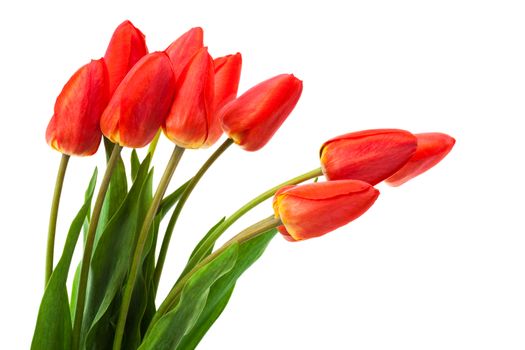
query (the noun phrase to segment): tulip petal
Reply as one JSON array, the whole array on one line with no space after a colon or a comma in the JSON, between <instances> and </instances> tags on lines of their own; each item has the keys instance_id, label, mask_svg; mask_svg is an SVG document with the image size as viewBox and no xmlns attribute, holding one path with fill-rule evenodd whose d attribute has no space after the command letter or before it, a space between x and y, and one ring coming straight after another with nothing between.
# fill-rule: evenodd
<instances>
[{"instance_id":1,"label":"tulip petal","mask_svg":"<svg viewBox=\"0 0 525 350\"><path fill-rule=\"evenodd\" d=\"M104 57L108 69L110 90L110 95L112 95L126 75L139 60L148 53L148 49L146 45L144 34L138 29L127 19L117 27L110 41Z\"/></svg>"},{"instance_id":2,"label":"tulip petal","mask_svg":"<svg viewBox=\"0 0 525 350\"><path fill-rule=\"evenodd\" d=\"M154 52L143 57L131 70L126 76L115 92L101 119L101 128L104 135L114 142L123 146L137 148L143 147L151 141L164 121L169 111L175 91L175 79L169 58L164 52Z\"/></svg>"},{"instance_id":3,"label":"tulip petal","mask_svg":"<svg viewBox=\"0 0 525 350\"><path fill-rule=\"evenodd\" d=\"M56 101L53 115L46 131L46 141L50 146L64 154L82 156L94 154L97 150L100 143L101 135L99 124L102 113L108 102L109 94L108 75L104 59L92 61L77 70L63 88Z\"/></svg>"},{"instance_id":4,"label":"tulip petal","mask_svg":"<svg viewBox=\"0 0 525 350\"><path fill-rule=\"evenodd\" d=\"M177 79L193 56L203 47L203 29L199 27L195 27L186 32L173 42L165 51L172 63L175 76Z\"/></svg>"},{"instance_id":5,"label":"tulip petal","mask_svg":"<svg viewBox=\"0 0 525 350\"><path fill-rule=\"evenodd\" d=\"M177 92L170 111L163 128L165 133L168 138L181 147L188 148L199 148L204 147L214 142L220 137L220 128L218 135L211 135L209 130L217 130L216 124L219 124L213 110L214 86L214 72L213 61L206 48L202 48L192 59L177 81L176 88ZM209 140L213 138L213 142Z\"/></svg>"},{"instance_id":6,"label":"tulip petal","mask_svg":"<svg viewBox=\"0 0 525 350\"><path fill-rule=\"evenodd\" d=\"M215 75L215 111L219 111L228 103L235 99L237 95L242 65L242 57L240 53L235 53L237 54L221 57L214 59Z\"/></svg>"},{"instance_id":7,"label":"tulip petal","mask_svg":"<svg viewBox=\"0 0 525 350\"><path fill-rule=\"evenodd\" d=\"M274 199L274 208L284 225L278 230L289 240L302 240L320 236L325 234L356 219L369 209L379 195L379 191L365 182L354 180L340 180L320 183L315 183L289 188L276 195Z\"/></svg>"},{"instance_id":8,"label":"tulip petal","mask_svg":"<svg viewBox=\"0 0 525 350\"><path fill-rule=\"evenodd\" d=\"M329 180L348 179L354 179L364 181L372 185L376 184L386 179L400 169L410 158L417 149L417 141L415 136L407 131L395 129L376 129L351 133L339 136L324 143L320 151L320 155L323 172Z\"/></svg>"},{"instance_id":9,"label":"tulip petal","mask_svg":"<svg viewBox=\"0 0 525 350\"><path fill-rule=\"evenodd\" d=\"M282 74L261 83L253 87L235 100L226 105L222 110L219 117L222 121L223 128L230 138L231 138L244 149L248 151L255 151L263 147L272 137L293 110L300 97L302 90L302 81L290 74Z\"/></svg>"},{"instance_id":10,"label":"tulip petal","mask_svg":"<svg viewBox=\"0 0 525 350\"><path fill-rule=\"evenodd\" d=\"M386 183L392 186L399 186L428 170L441 161L451 150L455 143L455 139L448 135L441 133L424 133L420 134L416 134L418 144L417 145L417 150L407 163L397 172L386 180Z\"/></svg>"}]
</instances>

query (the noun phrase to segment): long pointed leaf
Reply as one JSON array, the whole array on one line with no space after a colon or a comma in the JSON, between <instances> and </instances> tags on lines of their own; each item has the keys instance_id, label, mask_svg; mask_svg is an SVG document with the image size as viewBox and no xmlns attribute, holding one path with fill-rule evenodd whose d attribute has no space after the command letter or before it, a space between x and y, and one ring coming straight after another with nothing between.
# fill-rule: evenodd
<instances>
[{"instance_id":1,"label":"long pointed leaf","mask_svg":"<svg viewBox=\"0 0 525 350\"><path fill-rule=\"evenodd\" d=\"M72 334L72 327L66 283L72 257L85 219L88 213L91 203L96 182L97 173L96 168L87 189L84 203L71 224L66 240L62 255L53 272L47 285L41 302L34 334L31 346L31 350L46 350L51 349L62 350L69 350L71 346Z\"/></svg>"}]
</instances>

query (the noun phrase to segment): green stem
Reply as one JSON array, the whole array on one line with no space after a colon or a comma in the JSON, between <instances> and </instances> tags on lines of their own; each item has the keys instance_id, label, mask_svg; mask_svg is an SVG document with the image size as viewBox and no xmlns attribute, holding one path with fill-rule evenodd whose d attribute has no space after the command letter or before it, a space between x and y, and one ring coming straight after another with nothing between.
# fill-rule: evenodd
<instances>
[{"instance_id":1,"label":"green stem","mask_svg":"<svg viewBox=\"0 0 525 350\"><path fill-rule=\"evenodd\" d=\"M181 292L184 286L191 276L202 267L207 264L219 255L234 243L240 244L245 242L267 232L271 229L276 227L282 225L281 219L272 215L247 228L235 236L220 248L197 264L197 265L178 282L174 286L157 311L151 321L148 330L149 331L158 320L171 309L175 306L178 301Z\"/></svg>"},{"instance_id":2,"label":"green stem","mask_svg":"<svg viewBox=\"0 0 525 350\"><path fill-rule=\"evenodd\" d=\"M86 294L87 285L90 263L93 251L94 241L100 215L106 194L110 183L111 177L117 164L122 147L120 145L114 144L111 155L108 161L105 173L102 181L100 187L94 207L85 242L78 288L78 293L73 331L72 346L73 350L79 349Z\"/></svg>"},{"instance_id":3,"label":"green stem","mask_svg":"<svg viewBox=\"0 0 525 350\"><path fill-rule=\"evenodd\" d=\"M131 266L125 287L120 308L113 346L113 350L120 350L122 343L126 322L133 291L142 258L143 251L149 235L151 225L155 217L158 208L176 168L182 156L185 149L175 145L174 150L159 184L154 196L150 207L146 215L140 231L135 249Z\"/></svg>"},{"instance_id":4,"label":"green stem","mask_svg":"<svg viewBox=\"0 0 525 350\"><path fill-rule=\"evenodd\" d=\"M55 186L52 202L49 222L47 244L46 256L45 279L45 286L50 279L53 269L54 247L57 221L59 206L63 184L68 163L70 156L65 154L62 154L61 160L58 171Z\"/></svg>"},{"instance_id":5,"label":"green stem","mask_svg":"<svg viewBox=\"0 0 525 350\"><path fill-rule=\"evenodd\" d=\"M175 225L186 202L199 181L211 166L219 157L222 154L233 144L233 139L227 139L208 159L202 166L191 180L178 201L173 213L171 217L164 236L160 250L154 274L154 284L156 290L159 283L163 268L171 238Z\"/></svg>"},{"instance_id":6,"label":"green stem","mask_svg":"<svg viewBox=\"0 0 525 350\"><path fill-rule=\"evenodd\" d=\"M256 206L271 197L281 188L288 185L295 185L303 182L323 175L321 168L317 168L280 184L264 192L247 203L230 216L211 233L199 247L190 259L179 280L198 263L203 259L213 246L218 238L234 223L241 217Z\"/></svg>"}]
</instances>

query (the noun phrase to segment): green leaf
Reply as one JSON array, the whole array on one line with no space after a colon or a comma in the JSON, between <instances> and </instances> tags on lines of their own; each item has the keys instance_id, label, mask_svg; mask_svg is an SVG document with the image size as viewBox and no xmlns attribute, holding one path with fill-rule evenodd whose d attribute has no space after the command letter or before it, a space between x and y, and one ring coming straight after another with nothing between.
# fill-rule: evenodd
<instances>
[{"instance_id":1,"label":"green leaf","mask_svg":"<svg viewBox=\"0 0 525 350\"><path fill-rule=\"evenodd\" d=\"M185 270L190 271L194 266L190 264L192 259L196 253L201 247L203 244L220 225L225 221L226 217L223 217L219 222L215 224L199 242L192 252L189 259L187 266L186 266ZM213 244L208 251L206 253L205 257L211 254L212 250L213 252Z\"/></svg>"},{"instance_id":2,"label":"green leaf","mask_svg":"<svg viewBox=\"0 0 525 350\"><path fill-rule=\"evenodd\" d=\"M206 304L210 288L219 278L229 272L235 264L239 250L239 244L233 243L219 255L196 271L187 281L183 287L179 301L177 305L158 320L147 334L138 350L168 350L177 349L184 335L194 326Z\"/></svg>"},{"instance_id":3,"label":"green leaf","mask_svg":"<svg viewBox=\"0 0 525 350\"><path fill-rule=\"evenodd\" d=\"M188 350L195 349L203 337L225 308L229 300L238 279L255 261L259 259L276 233L277 230L273 229L255 238L240 244L238 257L235 265L230 271L215 282L211 288L204 308L193 328L186 333L177 349L184 350Z\"/></svg>"},{"instance_id":4,"label":"green leaf","mask_svg":"<svg viewBox=\"0 0 525 350\"><path fill-rule=\"evenodd\" d=\"M97 177L97 172L96 168L87 189L85 201L83 205L72 222L67 236L62 255L55 268L49 280L44 293L39 310L34 334L31 346L31 350L46 350L51 349L58 350L62 349L67 350L71 349L72 331L72 327L66 283L73 254L85 219L89 211Z\"/></svg>"},{"instance_id":5,"label":"green leaf","mask_svg":"<svg viewBox=\"0 0 525 350\"><path fill-rule=\"evenodd\" d=\"M95 249L102 234L105 228L108 223L118 210L122 204L128 192L128 187L125 166L120 154L111 178L109 187L105 197L98 224L94 242ZM104 136L104 143L106 150L106 159L109 160L114 144L106 138Z\"/></svg>"},{"instance_id":6,"label":"green leaf","mask_svg":"<svg viewBox=\"0 0 525 350\"><path fill-rule=\"evenodd\" d=\"M131 164L131 172L132 180L135 181L139 169L141 164L137 154L136 149L133 149L131 156L130 162Z\"/></svg>"},{"instance_id":7,"label":"green leaf","mask_svg":"<svg viewBox=\"0 0 525 350\"><path fill-rule=\"evenodd\" d=\"M102 349L111 348L114 331L114 324L120 304L120 293L131 263L131 258L136 242L136 238L146 211L151 202L152 176L152 171L149 171L149 155L141 165L135 181L121 206L105 227L93 255L91 262L91 267L81 341L89 349Z\"/></svg>"}]
</instances>

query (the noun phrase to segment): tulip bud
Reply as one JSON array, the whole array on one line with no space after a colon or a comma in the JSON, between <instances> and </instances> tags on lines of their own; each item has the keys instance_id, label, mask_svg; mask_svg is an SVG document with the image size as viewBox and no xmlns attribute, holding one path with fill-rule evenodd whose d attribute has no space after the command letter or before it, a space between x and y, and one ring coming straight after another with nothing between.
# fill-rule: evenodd
<instances>
[{"instance_id":1,"label":"tulip bud","mask_svg":"<svg viewBox=\"0 0 525 350\"><path fill-rule=\"evenodd\" d=\"M185 67L191 59L203 46L203 30L199 27L191 29L182 35L171 44L165 51L172 63L175 76L178 79Z\"/></svg>"},{"instance_id":2,"label":"tulip bud","mask_svg":"<svg viewBox=\"0 0 525 350\"><path fill-rule=\"evenodd\" d=\"M129 71L140 59L148 53L144 34L139 31L130 21L126 20L117 27L110 41L104 57L108 70L109 77L110 97Z\"/></svg>"},{"instance_id":3,"label":"tulip bud","mask_svg":"<svg viewBox=\"0 0 525 350\"><path fill-rule=\"evenodd\" d=\"M167 116L172 102L175 90L175 79L169 58L164 52L154 52L143 57L131 70L126 76L115 92L101 118L101 129L103 134L113 142L128 147L139 148L145 146L152 140Z\"/></svg>"},{"instance_id":4,"label":"tulip bud","mask_svg":"<svg viewBox=\"0 0 525 350\"><path fill-rule=\"evenodd\" d=\"M218 112L229 102L236 98L238 89L241 72L242 62L242 57L240 53L234 54L214 59L215 75L215 111Z\"/></svg>"},{"instance_id":5,"label":"tulip bud","mask_svg":"<svg viewBox=\"0 0 525 350\"><path fill-rule=\"evenodd\" d=\"M220 136L222 132L220 126L213 109L214 105L214 70L213 61L206 48L202 48L198 52L187 65L185 69L177 80L176 87L176 94L169 114L166 120L163 128L166 136L180 147L189 148L197 148L206 147L214 143Z\"/></svg>"},{"instance_id":6,"label":"tulip bud","mask_svg":"<svg viewBox=\"0 0 525 350\"><path fill-rule=\"evenodd\" d=\"M356 219L369 209L378 197L379 191L366 182L355 180L339 180L337 181L321 182L298 186L289 186L281 189L274 196L273 205L275 216L280 218L283 224L278 229L288 241L298 241L321 236L342 226Z\"/></svg>"},{"instance_id":7,"label":"tulip bud","mask_svg":"<svg viewBox=\"0 0 525 350\"><path fill-rule=\"evenodd\" d=\"M292 111L299 99L302 91L302 81L290 74L282 74L258 84L233 101L226 105L219 114L219 118L222 122L223 129L234 142L238 144L244 149L248 151L255 151L263 147L271 138Z\"/></svg>"},{"instance_id":8,"label":"tulip bud","mask_svg":"<svg viewBox=\"0 0 525 350\"><path fill-rule=\"evenodd\" d=\"M101 134L99 123L102 113L108 102L109 94L108 73L103 59L94 60L77 70L63 88L56 101L54 108L54 113L48 125L46 132L46 141L53 148L65 154L81 156L91 155L96 152L100 144Z\"/></svg>"},{"instance_id":9,"label":"tulip bud","mask_svg":"<svg viewBox=\"0 0 525 350\"><path fill-rule=\"evenodd\" d=\"M424 133L420 134L416 134L417 140L417 150L404 166L385 181L392 186L399 186L404 183L430 169L442 160L451 150L455 143L455 139L448 135L441 133Z\"/></svg>"},{"instance_id":10,"label":"tulip bud","mask_svg":"<svg viewBox=\"0 0 525 350\"><path fill-rule=\"evenodd\" d=\"M320 151L320 155L323 172L328 180L352 179L364 181L372 185L376 184L386 179L400 169L416 151L417 143L416 137L407 131L394 129L378 129L351 133L339 136L324 143Z\"/></svg>"}]
</instances>

